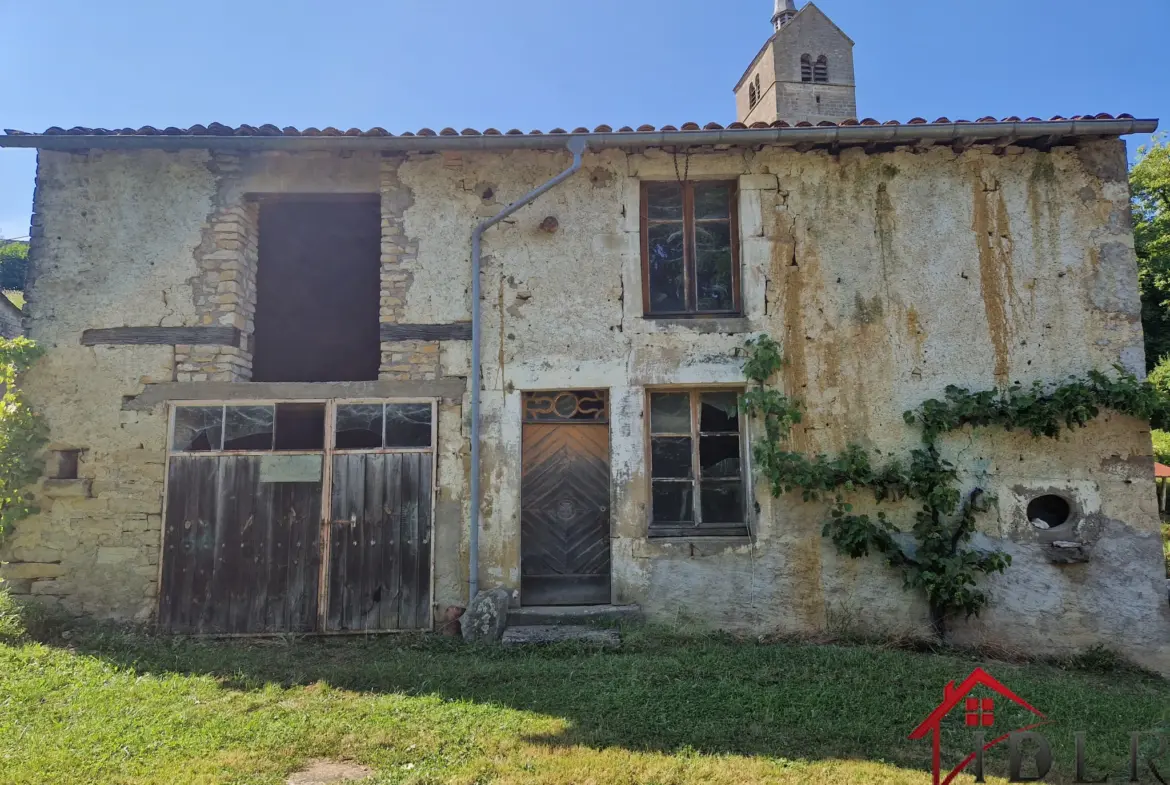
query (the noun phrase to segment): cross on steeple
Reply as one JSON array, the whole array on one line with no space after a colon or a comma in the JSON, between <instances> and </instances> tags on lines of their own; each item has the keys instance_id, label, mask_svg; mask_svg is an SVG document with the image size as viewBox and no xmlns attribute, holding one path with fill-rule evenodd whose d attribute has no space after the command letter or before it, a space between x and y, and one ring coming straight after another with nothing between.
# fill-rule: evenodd
<instances>
[{"instance_id":1,"label":"cross on steeple","mask_svg":"<svg viewBox=\"0 0 1170 785\"><path fill-rule=\"evenodd\" d=\"M772 18L773 25L777 31L789 22L797 13L794 0L775 0L775 12Z\"/></svg>"}]
</instances>

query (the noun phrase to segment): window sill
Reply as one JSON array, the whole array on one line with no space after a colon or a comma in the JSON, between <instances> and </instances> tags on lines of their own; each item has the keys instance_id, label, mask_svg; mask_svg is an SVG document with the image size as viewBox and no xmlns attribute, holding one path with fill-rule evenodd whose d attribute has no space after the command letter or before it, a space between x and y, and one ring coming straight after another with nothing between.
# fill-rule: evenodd
<instances>
[{"instance_id":1,"label":"window sill","mask_svg":"<svg viewBox=\"0 0 1170 785\"><path fill-rule=\"evenodd\" d=\"M749 542L752 538L750 531L746 525L723 527L706 532L693 529L671 528L656 529L654 526L650 528L647 535L648 539L654 542L738 540Z\"/></svg>"},{"instance_id":2,"label":"window sill","mask_svg":"<svg viewBox=\"0 0 1170 785\"><path fill-rule=\"evenodd\" d=\"M642 318L648 323L667 329L682 329L705 334L733 334L754 332L749 318L739 316L658 316L646 315Z\"/></svg>"}]
</instances>

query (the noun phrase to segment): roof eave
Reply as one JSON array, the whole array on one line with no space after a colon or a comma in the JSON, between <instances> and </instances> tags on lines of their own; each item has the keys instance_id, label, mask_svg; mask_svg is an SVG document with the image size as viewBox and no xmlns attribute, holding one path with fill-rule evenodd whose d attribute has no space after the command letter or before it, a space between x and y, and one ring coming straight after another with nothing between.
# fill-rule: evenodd
<instances>
[{"instance_id":1,"label":"roof eave","mask_svg":"<svg viewBox=\"0 0 1170 785\"><path fill-rule=\"evenodd\" d=\"M1153 133L1158 128L1158 120L1124 118L1005 122L925 123L874 125L833 125L810 127L776 127L709 130L492 135L386 136L277 136L24 134L0 136L0 147L64 151L95 150L174 150L195 149L250 151L280 151L341 150L390 152L493 151L528 149L546 150L563 149L570 137L584 137L590 149L641 149L657 147L738 146L766 145L806 149L835 146L930 143L938 144L994 142L1006 145L1014 142L1087 137L1116 137L1138 133Z\"/></svg>"}]
</instances>

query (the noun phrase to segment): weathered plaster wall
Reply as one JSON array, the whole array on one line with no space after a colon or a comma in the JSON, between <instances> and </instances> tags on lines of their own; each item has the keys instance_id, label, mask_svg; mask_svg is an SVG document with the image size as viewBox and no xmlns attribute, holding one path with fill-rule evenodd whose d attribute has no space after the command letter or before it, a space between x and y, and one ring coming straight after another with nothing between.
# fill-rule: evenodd
<instances>
[{"instance_id":1,"label":"weathered plaster wall","mask_svg":"<svg viewBox=\"0 0 1170 785\"><path fill-rule=\"evenodd\" d=\"M778 383L807 402L808 416L793 438L802 451L837 451L853 440L884 451L903 452L917 443L900 414L953 383L978 388L1014 381L1050 380L1119 362L1138 372L1143 363L1123 145L1102 142L1041 153L1011 147L881 154L738 150L677 156L661 151L588 153L583 171L485 236L484 266L484 524L480 571L485 586L519 587L520 397L523 390L603 388L610 390L614 602L639 602L654 620L739 630L809 632L858 621L882 630L923 628L926 608L877 563L840 558L819 536L824 509L757 489L753 539L647 540L644 400L648 386L738 383L744 379L734 351L748 335L766 331L783 342L790 363ZM442 324L470 318L470 228L567 166L568 154L518 152L385 158L272 155L215 160L205 154L41 155L29 305L31 335L51 350L25 384L53 427L53 448L83 450L79 480L45 480L41 514L23 523L5 546L5 575L16 587L91 613L148 618L154 609L166 430L163 406L123 409L123 398L185 372L207 379L247 377L248 356L224 373L220 357L187 372L171 347L81 347L81 330L134 324L197 325L212 319L247 328L249 289L218 273L249 260L248 230L224 226L250 194L337 191L381 193L383 207L382 320L405 324ZM1170 621L1159 559L1148 430L1126 417L1106 417L1056 442L994 432L955 433L944 446L968 485L995 493L998 507L980 521L981 535L1014 555L1008 575L987 581L994 602L980 620L958 625L956 638L1058 652L1102 642L1166 670ZM699 322L643 319L639 243L639 182L674 179L679 173L739 181L744 316ZM466 601L467 402L447 394L440 410L435 548L435 604L441 609ZM1089 563L1055 566L1022 512L1030 497L1053 488L1074 498L1079 514L1072 534L1091 543ZM383 346L383 378L440 384L469 375L467 341ZM558 218L558 232L540 230L546 216Z\"/></svg>"},{"instance_id":2,"label":"weathered plaster wall","mask_svg":"<svg viewBox=\"0 0 1170 785\"><path fill-rule=\"evenodd\" d=\"M1122 146L1111 141L1042 153L1015 148L902 152L877 156L776 151L691 155L691 177L740 178L745 317L711 324L662 323L642 319L637 215L639 179L674 179L676 162L668 152L588 154L583 172L485 238L484 453L485 489L481 571L487 584L519 586L520 394L527 389L609 388L612 398L614 601L640 603L655 619L738 629L812 632L852 618L881 629L924 629L925 607L877 564L839 558L819 535L824 509L759 491L755 541L694 538L675 542L647 540L644 399L647 386L736 382L743 378L732 351L752 331L766 331L783 341L791 363L781 380L785 390L806 400L810 415L794 439L803 451L837 451L853 440L884 451L908 451L918 439L901 414L952 383L979 388L1015 381L1052 380L1119 362L1139 373L1143 363ZM958 625L956 637L1055 652L1100 642L1121 646L1153 663L1170 632L1157 544L1148 429L1126 418L1106 417L1057 443L988 432L956 435L946 449L964 469L964 481L996 493L999 507L980 526L1017 560L1008 577L990 581L995 602L981 621ZM566 155L519 153L497 157L464 155L458 167L436 156L411 158L398 173L415 197L404 224L420 240L414 284L406 306L412 320L467 317L466 228L566 166ZM1077 532L1094 545L1087 565L1053 566L1022 516L1027 500L1048 488L1066 492L1081 506ZM1036 624L1037 593L1064 615L1060 622ZM538 229L545 216L558 217L560 232L550 235Z\"/></svg>"},{"instance_id":3,"label":"weathered plaster wall","mask_svg":"<svg viewBox=\"0 0 1170 785\"><path fill-rule=\"evenodd\" d=\"M98 615L147 618L153 610L158 566L165 456L166 419L163 411L123 412L123 397L139 393L147 383L172 381L174 350L166 346L81 346L80 335L87 328L149 325L188 326L199 324L190 279L197 274L194 255L216 187L206 153L78 154L41 152L39 157L27 299L30 337L49 351L22 382L28 396L51 426L51 450L81 450L78 479L46 479L36 491L41 513L17 524L0 557L9 562L1 572L13 590L37 595L49 603L65 597L70 608Z\"/></svg>"}]
</instances>

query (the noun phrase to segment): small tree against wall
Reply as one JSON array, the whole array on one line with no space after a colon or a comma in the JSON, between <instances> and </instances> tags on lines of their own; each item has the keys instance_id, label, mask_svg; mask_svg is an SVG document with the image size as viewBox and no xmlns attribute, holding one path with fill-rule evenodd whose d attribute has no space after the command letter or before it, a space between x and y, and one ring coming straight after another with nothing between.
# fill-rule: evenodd
<instances>
[{"instance_id":1,"label":"small tree against wall","mask_svg":"<svg viewBox=\"0 0 1170 785\"><path fill-rule=\"evenodd\" d=\"M753 386L743 398L744 411L764 422L764 436L753 444L754 462L776 497L800 490L804 501L832 500L822 532L840 552L857 559L874 553L901 574L906 588L923 592L928 602L933 633L940 639L946 637L947 621L959 615L976 616L989 600L978 584L984 576L1004 572L1012 561L1006 553L970 548L978 514L987 511L995 500L978 487L964 496L959 490L957 468L941 456L936 442L942 434L968 426L1027 430L1034 437L1057 438L1064 430L1089 424L1104 408L1148 420L1163 418L1170 407L1164 394L1117 366L1114 377L1096 371L1055 385L1036 384L975 392L953 386L946 388L943 400L931 399L903 416L908 425L921 429L922 445L904 457L879 462L860 446L850 445L838 456L808 456L788 449L791 429L803 419L803 405L770 385L785 362L779 345L766 335L746 342L745 374ZM855 514L845 495L863 491L870 493L878 504L912 499L920 505L911 525L896 526L882 510L873 515Z\"/></svg>"}]
</instances>

